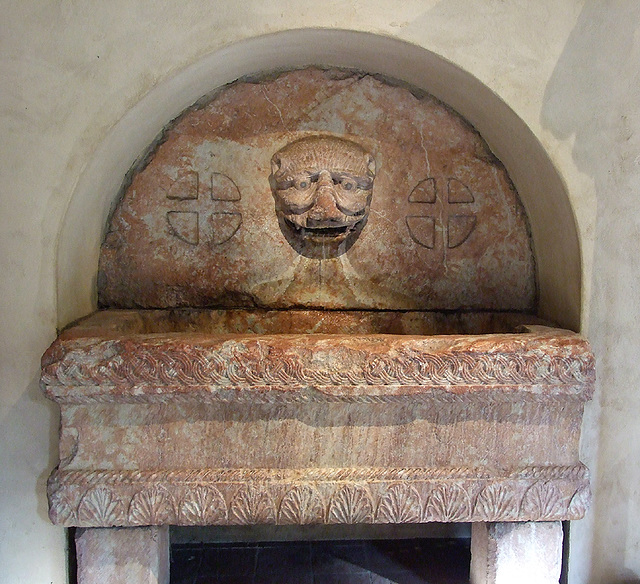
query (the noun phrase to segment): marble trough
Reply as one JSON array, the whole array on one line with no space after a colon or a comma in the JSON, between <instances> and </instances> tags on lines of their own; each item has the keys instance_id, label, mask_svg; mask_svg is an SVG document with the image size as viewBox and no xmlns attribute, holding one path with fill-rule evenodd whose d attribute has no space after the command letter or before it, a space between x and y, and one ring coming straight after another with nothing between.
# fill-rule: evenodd
<instances>
[{"instance_id":1,"label":"marble trough","mask_svg":"<svg viewBox=\"0 0 640 584\"><path fill-rule=\"evenodd\" d=\"M49 480L50 515L55 524L86 527L164 525L551 521L582 518L589 501L588 473L577 457L583 406L593 392L594 360L586 341L574 333L537 324L517 326L518 320L538 320L509 313L455 315L399 312L196 310L150 311L112 310L98 312L64 331L43 357L42 381L47 395L61 406L60 464ZM474 334L436 334L457 328ZM335 333L358 327L358 334Z\"/></svg>"}]
</instances>

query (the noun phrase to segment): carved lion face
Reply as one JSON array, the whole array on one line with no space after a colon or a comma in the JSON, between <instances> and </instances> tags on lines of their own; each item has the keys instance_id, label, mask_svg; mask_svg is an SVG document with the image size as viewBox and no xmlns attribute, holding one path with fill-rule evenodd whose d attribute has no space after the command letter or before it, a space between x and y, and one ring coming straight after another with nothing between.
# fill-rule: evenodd
<instances>
[{"instance_id":1,"label":"carved lion face","mask_svg":"<svg viewBox=\"0 0 640 584\"><path fill-rule=\"evenodd\" d=\"M318 243L339 242L344 240L364 225L369 211L375 174L375 161L372 155L361 146L347 139L327 136L311 136L294 141L275 153L271 160L272 172L270 180L281 225L284 223L294 237L300 240Z\"/></svg>"}]
</instances>

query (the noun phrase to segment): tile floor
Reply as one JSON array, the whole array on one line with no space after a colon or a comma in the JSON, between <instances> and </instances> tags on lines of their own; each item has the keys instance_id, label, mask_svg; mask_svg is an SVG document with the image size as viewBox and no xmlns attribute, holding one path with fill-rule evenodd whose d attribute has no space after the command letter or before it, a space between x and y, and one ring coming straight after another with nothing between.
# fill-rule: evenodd
<instances>
[{"instance_id":1,"label":"tile floor","mask_svg":"<svg viewBox=\"0 0 640 584\"><path fill-rule=\"evenodd\" d=\"M405 539L401 540L369 540L253 543L179 544L172 546L171 584L422 584L469 584L470 539Z\"/></svg>"}]
</instances>

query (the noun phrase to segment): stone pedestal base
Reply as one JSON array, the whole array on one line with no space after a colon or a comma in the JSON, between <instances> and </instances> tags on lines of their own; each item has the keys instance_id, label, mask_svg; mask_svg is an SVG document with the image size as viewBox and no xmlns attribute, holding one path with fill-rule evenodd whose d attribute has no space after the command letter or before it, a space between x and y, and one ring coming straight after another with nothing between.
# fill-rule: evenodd
<instances>
[{"instance_id":1,"label":"stone pedestal base","mask_svg":"<svg viewBox=\"0 0 640 584\"><path fill-rule=\"evenodd\" d=\"M76 543L78 570L78 584L169 584L169 527L140 527L138 528L96 528L78 529L76 535Z\"/></svg>"},{"instance_id":2,"label":"stone pedestal base","mask_svg":"<svg viewBox=\"0 0 640 584\"><path fill-rule=\"evenodd\" d=\"M558 584L561 570L563 533L561 522L498 523L474 523L472 529L472 555L470 575L470 584ZM169 527L140 527L136 528L97 528L77 529L76 540L79 584L169 584Z\"/></svg>"},{"instance_id":3,"label":"stone pedestal base","mask_svg":"<svg viewBox=\"0 0 640 584\"><path fill-rule=\"evenodd\" d=\"M471 561L471 584L512 584L516 581L520 584L558 584L561 572L563 535L561 522L542 522L508 523L474 523L472 528Z\"/></svg>"}]
</instances>

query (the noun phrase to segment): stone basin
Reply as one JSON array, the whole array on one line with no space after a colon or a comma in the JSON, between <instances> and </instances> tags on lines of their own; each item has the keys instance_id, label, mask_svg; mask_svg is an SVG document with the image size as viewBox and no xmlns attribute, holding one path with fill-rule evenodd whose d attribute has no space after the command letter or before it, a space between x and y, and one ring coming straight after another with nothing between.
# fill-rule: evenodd
<instances>
[{"instance_id":1,"label":"stone basin","mask_svg":"<svg viewBox=\"0 0 640 584\"><path fill-rule=\"evenodd\" d=\"M69 526L101 526L225 524L388 523L443 521L513 521L575 519L584 515L589 499L587 468L579 462L578 447L583 406L593 391L594 361L587 342L575 333L541 325L538 318L509 313L444 313L223 310L112 310L98 312L65 330L43 356L42 382L48 396L61 405L60 464L49 480L50 514L54 522Z\"/></svg>"},{"instance_id":2,"label":"stone basin","mask_svg":"<svg viewBox=\"0 0 640 584\"><path fill-rule=\"evenodd\" d=\"M559 573L563 520L581 518L590 501L588 473L577 456L583 407L594 389L594 360L586 340L529 314L568 304L561 299L550 301L548 272L537 270L531 224L510 176L471 124L433 97L364 72L310 68L231 84L191 107L170 124L128 175L104 232L96 281L100 311L64 330L42 359L43 390L61 406L60 463L48 482L50 515L54 523L85 528L77 531L80 582L94 584L112 567L116 582L143 581L131 574L141 566L153 582L168 582L168 532L167 525L361 524L360 533L381 533L363 525L473 521L471 582L485 584L514 580L500 565L502 558L518 558L518 573ZM302 538L306 529L286 529Z\"/></svg>"}]
</instances>

